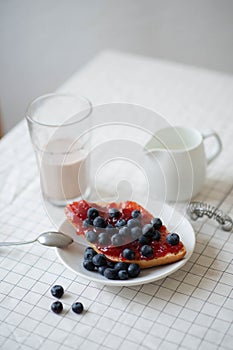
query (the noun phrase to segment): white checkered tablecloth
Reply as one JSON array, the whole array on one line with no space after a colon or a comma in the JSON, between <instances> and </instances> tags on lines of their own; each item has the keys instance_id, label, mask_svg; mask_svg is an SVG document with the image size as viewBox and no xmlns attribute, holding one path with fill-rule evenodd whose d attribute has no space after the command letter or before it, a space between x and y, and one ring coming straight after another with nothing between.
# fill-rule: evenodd
<instances>
[{"instance_id":1,"label":"white checkered tablecloth","mask_svg":"<svg viewBox=\"0 0 233 350\"><path fill-rule=\"evenodd\" d=\"M191 258L183 268L168 277L153 283L132 287L112 287L102 286L79 277L64 266L58 259L53 249L44 247L38 244L27 246L0 248L0 349L14 349L125 349L129 350L146 349L185 349L233 349L233 294L232 290L233 278L233 232L223 232L215 222L207 219L201 219L193 223L197 239L195 250ZM156 60L113 52L104 52L71 77L59 90L86 95L95 104L117 101L141 104L154 109L169 120L171 124L191 125L200 129L212 127L220 134L223 142L223 151L220 157L209 166L205 186L197 199L217 205L221 203L221 209L233 217L233 148L232 144L233 128L233 77L219 73ZM54 227L46 212L41 196L38 173L25 122L22 122L0 141L0 233L1 241L25 240L35 238L39 233ZM64 313L57 315L51 312L50 306L54 299L49 292L53 284L62 284L65 290L65 295L63 299ZM71 304L78 299L85 305L85 312L79 316L71 311ZM180 211L184 210L184 205L180 205Z\"/></svg>"}]
</instances>

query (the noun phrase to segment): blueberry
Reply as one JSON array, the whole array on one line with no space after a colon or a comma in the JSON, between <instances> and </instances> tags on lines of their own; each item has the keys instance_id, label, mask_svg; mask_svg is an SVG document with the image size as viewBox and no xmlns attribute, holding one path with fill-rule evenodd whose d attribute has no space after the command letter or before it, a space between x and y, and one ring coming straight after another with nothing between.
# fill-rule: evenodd
<instances>
[{"instance_id":1,"label":"blueberry","mask_svg":"<svg viewBox=\"0 0 233 350\"><path fill-rule=\"evenodd\" d=\"M76 302L72 304L72 311L78 314L81 314L82 313L84 309L83 304L79 302Z\"/></svg>"},{"instance_id":2,"label":"blueberry","mask_svg":"<svg viewBox=\"0 0 233 350\"><path fill-rule=\"evenodd\" d=\"M116 228L111 224L107 224L107 225L105 229L108 234L113 234L117 232L117 228Z\"/></svg>"},{"instance_id":3,"label":"blueberry","mask_svg":"<svg viewBox=\"0 0 233 350\"><path fill-rule=\"evenodd\" d=\"M83 227L87 228L93 225L93 221L90 219L88 218L84 220L83 223Z\"/></svg>"},{"instance_id":4,"label":"blueberry","mask_svg":"<svg viewBox=\"0 0 233 350\"><path fill-rule=\"evenodd\" d=\"M166 239L167 243L168 243L173 246L178 244L180 240L179 235L175 233L171 233L167 235Z\"/></svg>"},{"instance_id":5,"label":"blueberry","mask_svg":"<svg viewBox=\"0 0 233 350\"><path fill-rule=\"evenodd\" d=\"M123 242L122 241L122 236L117 233L115 234L111 237L111 241L114 246L121 246Z\"/></svg>"},{"instance_id":6,"label":"blueberry","mask_svg":"<svg viewBox=\"0 0 233 350\"><path fill-rule=\"evenodd\" d=\"M87 246L85 250L85 252L88 251L94 251L94 250L91 246Z\"/></svg>"},{"instance_id":7,"label":"blueberry","mask_svg":"<svg viewBox=\"0 0 233 350\"><path fill-rule=\"evenodd\" d=\"M160 231L156 230L154 230L154 232L152 236L152 240L155 241L159 241L161 236L161 235Z\"/></svg>"},{"instance_id":8,"label":"blueberry","mask_svg":"<svg viewBox=\"0 0 233 350\"><path fill-rule=\"evenodd\" d=\"M123 257L128 260L133 260L135 258L135 254L134 251L128 248L125 248L122 253Z\"/></svg>"},{"instance_id":9,"label":"blueberry","mask_svg":"<svg viewBox=\"0 0 233 350\"><path fill-rule=\"evenodd\" d=\"M91 243L95 243L97 239L97 236L96 232L92 231L87 231L85 234L85 236L88 242L89 241Z\"/></svg>"},{"instance_id":10,"label":"blueberry","mask_svg":"<svg viewBox=\"0 0 233 350\"><path fill-rule=\"evenodd\" d=\"M95 218L99 216L99 213L97 209L95 208L89 208L87 212L87 215L90 220L94 220Z\"/></svg>"},{"instance_id":11,"label":"blueberry","mask_svg":"<svg viewBox=\"0 0 233 350\"><path fill-rule=\"evenodd\" d=\"M104 276L108 279L113 279L113 280L117 278L117 275L118 273L115 269L111 268L106 268L104 271Z\"/></svg>"},{"instance_id":12,"label":"blueberry","mask_svg":"<svg viewBox=\"0 0 233 350\"><path fill-rule=\"evenodd\" d=\"M109 233L105 232L101 232L100 234L99 232L98 239L98 243L103 246L108 246L110 243L110 237Z\"/></svg>"},{"instance_id":13,"label":"blueberry","mask_svg":"<svg viewBox=\"0 0 233 350\"><path fill-rule=\"evenodd\" d=\"M117 262L114 267L114 269L118 271L123 270L127 270L128 268L128 264L124 262Z\"/></svg>"},{"instance_id":14,"label":"blueberry","mask_svg":"<svg viewBox=\"0 0 233 350\"><path fill-rule=\"evenodd\" d=\"M143 226L142 231L143 235L147 237L151 237L153 235L154 229L152 224L147 224Z\"/></svg>"},{"instance_id":15,"label":"blueberry","mask_svg":"<svg viewBox=\"0 0 233 350\"><path fill-rule=\"evenodd\" d=\"M102 275L104 275L104 272L107 267L108 266L99 266L98 268L98 272Z\"/></svg>"},{"instance_id":16,"label":"blueberry","mask_svg":"<svg viewBox=\"0 0 233 350\"><path fill-rule=\"evenodd\" d=\"M90 247L86 248L86 249L84 253L84 260L92 260L93 256L97 254L93 248Z\"/></svg>"},{"instance_id":17,"label":"blueberry","mask_svg":"<svg viewBox=\"0 0 233 350\"><path fill-rule=\"evenodd\" d=\"M115 227L111 224L107 224L106 229L106 230L110 230L111 229Z\"/></svg>"},{"instance_id":18,"label":"blueberry","mask_svg":"<svg viewBox=\"0 0 233 350\"><path fill-rule=\"evenodd\" d=\"M125 270L121 270L119 271L118 272L118 276L120 280L127 280L129 276L128 277L128 272Z\"/></svg>"},{"instance_id":19,"label":"blueberry","mask_svg":"<svg viewBox=\"0 0 233 350\"><path fill-rule=\"evenodd\" d=\"M142 245L148 244L149 242L149 238L143 235L141 235L138 239L139 243Z\"/></svg>"},{"instance_id":20,"label":"blueberry","mask_svg":"<svg viewBox=\"0 0 233 350\"><path fill-rule=\"evenodd\" d=\"M131 278L137 277L140 273L141 269L139 265L135 263L131 263L128 268L128 273L129 277L133 277Z\"/></svg>"},{"instance_id":21,"label":"blueberry","mask_svg":"<svg viewBox=\"0 0 233 350\"><path fill-rule=\"evenodd\" d=\"M107 265L107 261L105 255L103 254L97 254L93 257L92 261L94 265L98 267L101 266L105 266Z\"/></svg>"},{"instance_id":22,"label":"blueberry","mask_svg":"<svg viewBox=\"0 0 233 350\"><path fill-rule=\"evenodd\" d=\"M123 219L119 219L116 223L116 227L120 227L119 228L126 225L127 224L126 220Z\"/></svg>"},{"instance_id":23,"label":"blueberry","mask_svg":"<svg viewBox=\"0 0 233 350\"><path fill-rule=\"evenodd\" d=\"M142 234L142 231L140 227L133 227L131 230L131 236L133 240L135 240L139 238Z\"/></svg>"},{"instance_id":24,"label":"blueberry","mask_svg":"<svg viewBox=\"0 0 233 350\"><path fill-rule=\"evenodd\" d=\"M51 294L55 297L57 298L61 298L63 296L64 292L64 290L62 286L60 285L54 285L51 289Z\"/></svg>"},{"instance_id":25,"label":"blueberry","mask_svg":"<svg viewBox=\"0 0 233 350\"><path fill-rule=\"evenodd\" d=\"M84 260L83 262L83 266L86 270L90 271L94 271L95 270L95 266L91 260Z\"/></svg>"},{"instance_id":26,"label":"blueberry","mask_svg":"<svg viewBox=\"0 0 233 350\"><path fill-rule=\"evenodd\" d=\"M107 261L107 267L112 268L114 268L115 264L115 262L111 261Z\"/></svg>"},{"instance_id":27,"label":"blueberry","mask_svg":"<svg viewBox=\"0 0 233 350\"><path fill-rule=\"evenodd\" d=\"M63 308L63 304L59 301L55 301L57 302L53 302L51 305L51 309L54 313L58 314L62 312Z\"/></svg>"},{"instance_id":28,"label":"blueberry","mask_svg":"<svg viewBox=\"0 0 233 350\"><path fill-rule=\"evenodd\" d=\"M148 258L152 256L153 254L153 248L149 245L143 245L141 248L141 253L143 256Z\"/></svg>"},{"instance_id":29,"label":"blueberry","mask_svg":"<svg viewBox=\"0 0 233 350\"><path fill-rule=\"evenodd\" d=\"M103 217L99 216L98 216L94 219L93 223L95 227L104 228L107 226L107 225Z\"/></svg>"},{"instance_id":30,"label":"blueberry","mask_svg":"<svg viewBox=\"0 0 233 350\"><path fill-rule=\"evenodd\" d=\"M153 224L154 229L159 230L162 226L162 222L160 218L153 218L151 221L152 226Z\"/></svg>"},{"instance_id":31,"label":"blueberry","mask_svg":"<svg viewBox=\"0 0 233 350\"><path fill-rule=\"evenodd\" d=\"M110 208L109 211L109 216L112 218L119 218L121 214L119 210L115 208Z\"/></svg>"},{"instance_id":32,"label":"blueberry","mask_svg":"<svg viewBox=\"0 0 233 350\"><path fill-rule=\"evenodd\" d=\"M141 215L140 211L138 210L133 210L131 214L132 218L139 218Z\"/></svg>"},{"instance_id":33,"label":"blueberry","mask_svg":"<svg viewBox=\"0 0 233 350\"><path fill-rule=\"evenodd\" d=\"M127 225L130 229L131 228L135 227L140 226L140 222L136 219L130 219L129 221L128 219Z\"/></svg>"},{"instance_id":34,"label":"blueberry","mask_svg":"<svg viewBox=\"0 0 233 350\"><path fill-rule=\"evenodd\" d=\"M123 227L119 229L119 234L123 237L125 238L130 236L130 230L127 226L123 226Z\"/></svg>"}]
</instances>

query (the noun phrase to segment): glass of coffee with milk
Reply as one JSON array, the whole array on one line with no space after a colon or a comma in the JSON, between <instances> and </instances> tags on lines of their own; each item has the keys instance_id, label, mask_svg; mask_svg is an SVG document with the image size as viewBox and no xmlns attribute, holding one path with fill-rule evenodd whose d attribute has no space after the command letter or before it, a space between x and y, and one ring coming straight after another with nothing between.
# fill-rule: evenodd
<instances>
[{"instance_id":1,"label":"glass of coffee with milk","mask_svg":"<svg viewBox=\"0 0 233 350\"><path fill-rule=\"evenodd\" d=\"M41 186L43 197L51 203L55 205L62 206L66 205L69 201L73 201L82 198L88 198L90 191L89 172L90 174L89 163L90 163L89 156L91 128L91 122L92 106L90 101L84 97L74 95L58 93L51 93L39 97L30 103L26 113L26 117L33 147L35 152L40 173Z\"/></svg>"}]
</instances>

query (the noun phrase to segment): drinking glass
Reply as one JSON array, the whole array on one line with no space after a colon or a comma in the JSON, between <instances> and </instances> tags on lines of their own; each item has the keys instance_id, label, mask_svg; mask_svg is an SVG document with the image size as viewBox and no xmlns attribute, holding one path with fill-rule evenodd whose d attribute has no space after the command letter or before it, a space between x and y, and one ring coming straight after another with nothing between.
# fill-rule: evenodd
<instances>
[{"instance_id":1,"label":"drinking glass","mask_svg":"<svg viewBox=\"0 0 233 350\"><path fill-rule=\"evenodd\" d=\"M41 187L43 197L51 203L60 206L66 205L68 201L78 200L81 198L87 198L90 192L88 147L90 143L90 132L92 108L92 104L88 99L84 97L67 94L50 93L39 97L30 103L26 113L26 117L33 147L34 149L40 173Z\"/></svg>"}]
</instances>

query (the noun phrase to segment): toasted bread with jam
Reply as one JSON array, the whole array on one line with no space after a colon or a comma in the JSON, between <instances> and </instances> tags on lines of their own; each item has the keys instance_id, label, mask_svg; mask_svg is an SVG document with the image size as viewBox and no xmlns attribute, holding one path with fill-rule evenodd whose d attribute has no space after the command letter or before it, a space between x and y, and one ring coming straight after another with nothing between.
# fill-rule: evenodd
<instances>
[{"instance_id":1,"label":"toasted bread with jam","mask_svg":"<svg viewBox=\"0 0 233 350\"><path fill-rule=\"evenodd\" d=\"M90 203L84 200L72 203L66 206L65 213L69 222L74 226L77 231L77 235L82 236L95 251L100 254L104 254L108 260L115 262L137 263L142 268L147 268L172 263L182 259L186 253L186 249L184 245L180 240L179 235L175 233L170 233L166 227L159 218L156 218L138 203L130 201L114 203Z\"/></svg>"}]
</instances>

